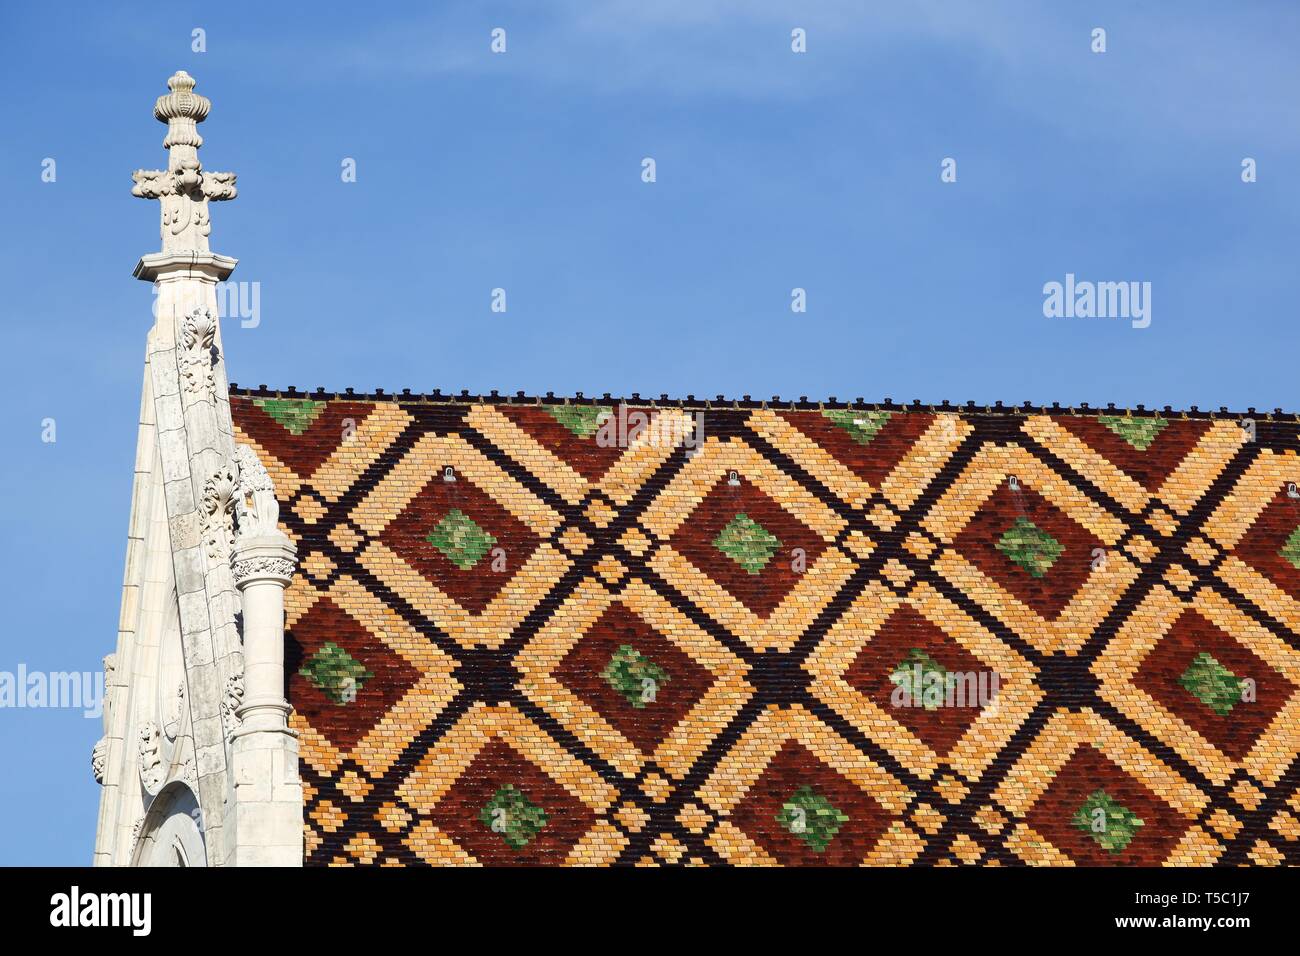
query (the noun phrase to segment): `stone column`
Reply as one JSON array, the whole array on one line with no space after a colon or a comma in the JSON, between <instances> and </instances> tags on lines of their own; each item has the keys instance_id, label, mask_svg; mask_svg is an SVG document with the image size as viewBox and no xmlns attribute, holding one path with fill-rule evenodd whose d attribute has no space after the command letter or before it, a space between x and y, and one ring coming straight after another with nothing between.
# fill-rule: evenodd
<instances>
[{"instance_id":1,"label":"stone column","mask_svg":"<svg viewBox=\"0 0 1300 956\"><path fill-rule=\"evenodd\" d=\"M284 697L284 593L296 566L296 548L284 533L274 528L262 534L240 535L231 560L235 584L242 597L242 626L245 669L243 703L234 711L238 724L232 735L233 803L231 810L235 837L226 862L231 865L301 866L303 858L303 804L298 768L297 734L288 725L290 706Z\"/></svg>"}]
</instances>

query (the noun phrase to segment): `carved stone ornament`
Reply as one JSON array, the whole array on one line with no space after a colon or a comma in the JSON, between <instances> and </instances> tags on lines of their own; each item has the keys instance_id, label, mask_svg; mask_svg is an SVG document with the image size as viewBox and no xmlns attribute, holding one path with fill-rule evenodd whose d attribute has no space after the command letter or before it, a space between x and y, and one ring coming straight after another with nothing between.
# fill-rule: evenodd
<instances>
[{"instance_id":1,"label":"carved stone ornament","mask_svg":"<svg viewBox=\"0 0 1300 956\"><path fill-rule=\"evenodd\" d=\"M236 446L236 460L239 476L240 496L238 505L239 515L239 533L242 538L270 534L278 528L279 506L272 481L265 467L250 446L241 443Z\"/></svg>"},{"instance_id":2,"label":"carved stone ornament","mask_svg":"<svg viewBox=\"0 0 1300 956\"><path fill-rule=\"evenodd\" d=\"M93 747L91 758L92 773L97 784L102 785L106 769L109 745L108 737L101 737Z\"/></svg>"},{"instance_id":3,"label":"carved stone ornament","mask_svg":"<svg viewBox=\"0 0 1300 956\"><path fill-rule=\"evenodd\" d=\"M184 712L185 696L185 685L183 681L178 684L174 693L169 696L164 717L163 732L169 741L174 741L180 732L181 720Z\"/></svg>"},{"instance_id":4,"label":"carved stone ornament","mask_svg":"<svg viewBox=\"0 0 1300 956\"><path fill-rule=\"evenodd\" d=\"M200 505L203 535L207 556L216 561L227 560L233 549L235 537L235 515L237 482L233 468L227 465L206 481Z\"/></svg>"},{"instance_id":5,"label":"carved stone ornament","mask_svg":"<svg viewBox=\"0 0 1300 956\"><path fill-rule=\"evenodd\" d=\"M226 683L221 706L222 723L228 738L239 728L240 721L237 712L242 705L245 692L243 674L237 673L228 677Z\"/></svg>"},{"instance_id":6,"label":"carved stone ornament","mask_svg":"<svg viewBox=\"0 0 1300 956\"><path fill-rule=\"evenodd\" d=\"M208 99L193 92L196 81L184 71L179 71L168 79L169 94L159 97L154 110L155 119L168 124L168 132L163 144L169 151L167 170L138 170L133 173L132 196L160 200L163 251L208 251L208 237L211 230L208 202L231 200L237 197L235 173L203 171L197 152L203 141L197 130L197 124L205 119L212 105Z\"/></svg>"},{"instance_id":7,"label":"carved stone ornament","mask_svg":"<svg viewBox=\"0 0 1300 956\"><path fill-rule=\"evenodd\" d=\"M107 654L103 659L104 689L103 723L106 730L112 726L112 718L116 703L115 682L117 663L117 656L115 652Z\"/></svg>"},{"instance_id":8,"label":"carved stone ornament","mask_svg":"<svg viewBox=\"0 0 1300 956\"><path fill-rule=\"evenodd\" d=\"M296 566L296 562L290 559L277 557L256 557L237 561L232 566L234 581L239 584L250 578L259 577L271 577L287 579L291 578Z\"/></svg>"},{"instance_id":9,"label":"carved stone ornament","mask_svg":"<svg viewBox=\"0 0 1300 956\"><path fill-rule=\"evenodd\" d=\"M161 746L161 737L158 725L151 720L140 725L139 734L139 756L141 785L150 796L158 794L164 781L164 769L162 765Z\"/></svg>"},{"instance_id":10,"label":"carved stone ornament","mask_svg":"<svg viewBox=\"0 0 1300 956\"><path fill-rule=\"evenodd\" d=\"M181 341L180 364L185 391L192 396L209 398L215 393L215 369L218 358L218 351L215 344L216 320L207 308L200 306L191 311L183 321L181 329Z\"/></svg>"}]
</instances>

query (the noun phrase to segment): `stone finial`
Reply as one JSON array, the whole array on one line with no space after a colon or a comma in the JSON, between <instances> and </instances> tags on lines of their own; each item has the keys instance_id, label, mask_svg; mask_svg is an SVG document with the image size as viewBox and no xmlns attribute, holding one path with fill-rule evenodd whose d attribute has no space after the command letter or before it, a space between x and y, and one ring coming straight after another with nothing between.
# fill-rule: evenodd
<instances>
[{"instance_id":1,"label":"stone finial","mask_svg":"<svg viewBox=\"0 0 1300 956\"><path fill-rule=\"evenodd\" d=\"M197 130L197 124L205 119L211 108L210 99L192 92L196 81L185 71L181 70L172 75L166 84L172 92L157 99L154 110L154 118L168 125L168 132L163 143L164 147L170 149L174 146L188 146L196 149L202 145L202 139Z\"/></svg>"},{"instance_id":2,"label":"stone finial","mask_svg":"<svg viewBox=\"0 0 1300 956\"><path fill-rule=\"evenodd\" d=\"M169 126L163 145L169 152L167 170L138 170L133 173L134 186L131 193L138 198L160 199L162 216L161 235L163 252L209 252L208 239L211 230L208 209L208 202L230 200L237 196L235 173L204 172L198 158L198 150L203 141L197 130L197 124L205 119L212 105L208 99L193 92L195 80L184 71L177 71L168 81L170 93L157 98L154 110L155 118Z\"/></svg>"}]
</instances>

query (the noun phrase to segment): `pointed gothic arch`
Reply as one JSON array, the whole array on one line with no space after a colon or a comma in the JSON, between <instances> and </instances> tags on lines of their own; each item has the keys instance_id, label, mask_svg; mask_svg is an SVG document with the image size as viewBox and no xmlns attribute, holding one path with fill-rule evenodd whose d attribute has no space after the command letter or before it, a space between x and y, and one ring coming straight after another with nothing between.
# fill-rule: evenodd
<instances>
[{"instance_id":1,"label":"pointed gothic arch","mask_svg":"<svg viewBox=\"0 0 1300 956\"><path fill-rule=\"evenodd\" d=\"M184 781L174 781L163 789L154 800L146 816L131 859L131 865L151 867L206 867L208 863L208 852L202 824L202 814L197 796Z\"/></svg>"}]
</instances>

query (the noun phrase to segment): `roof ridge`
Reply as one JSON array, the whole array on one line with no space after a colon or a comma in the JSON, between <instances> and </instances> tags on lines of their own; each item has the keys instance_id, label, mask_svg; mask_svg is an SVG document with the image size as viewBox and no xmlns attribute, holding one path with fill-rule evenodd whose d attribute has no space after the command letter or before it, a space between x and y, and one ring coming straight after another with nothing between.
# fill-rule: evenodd
<instances>
[{"instance_id":1,"label":"roof ridge","mask_svg":"<svg viewBox=\"0 0 1300 956\"><path fill-rule=\"evenodd\" d=\"M860 397L843 402L833 396L813 401L807 395L794 399L755 399L747 394L738 399L720 395L713 399L700 399L693 395L671 399L666 393L654 398L646 398L635 392L628 396L585 396L581 391L567 397L548 392L543 396L517 392L513 395L501 395L498 390L475 394L463 389L460 393L444 393L439 388L430 393L413 393L409 388L395 394L382 389L362 393L348 387L344 392L330 392L321 387L303 392L294 386L276 390L260 384L257 388L244 388L233 382L228 387L233 397L310 399L328 401L385 401L436 404L495 404L520 405L565 404L594 405L624 404L646 407L718 409L786 408L792 410L837 409L1018 415L1042 414L1111 415L1130 417L1168 417L1241 420L1261 418L1265 420L1300 421L1300 414L1276 408L1270 412L1259 412L1253 406L1243 411L1230 411L1226 406L1216 410L1202 410L1194 405L1187 409L1175 409L1168 405L1160 409L1149 409L1140 403L1135 408L1121 407L1109 402L1105 407L1094 407L1085 401L1076 406L1038 405L1027 401L1019 405L1005 405L1001 400L992 405L979 405L972 401L956 405L945 399L938 403L923 403L917 398L910 403L896 403L889 397L880 402L868 402Z\"/></svg>"}]
</instances>

